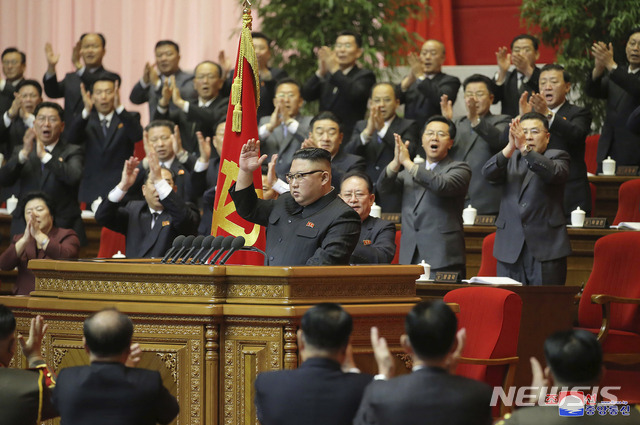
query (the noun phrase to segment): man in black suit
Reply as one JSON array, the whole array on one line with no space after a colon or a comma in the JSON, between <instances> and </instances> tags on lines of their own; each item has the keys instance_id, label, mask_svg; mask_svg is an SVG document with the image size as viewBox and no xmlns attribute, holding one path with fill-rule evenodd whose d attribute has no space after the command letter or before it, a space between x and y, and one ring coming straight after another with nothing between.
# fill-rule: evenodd
<instances>
[{"instance_id":1,"label":"man in black suit","mask_svg":"<svg viewBox=\"0 0 640 425\"><path fill-rule=\"evenodd\" d=\"M122 202L125 195L135 182L139 171L137 158L132 157L125 161L120 182L109 194L106 200L101 203L96 213L96 220L99 224L119 233L124 234L126 238L126 254L128 258L141 258L162 257L176 236L183 234L195 234L199 221L199 212L194 205L186 203L175 191L173 174L169 169L161 168L155 151L151 148L148 154L149 173L142 187L144 201L137 200Z\"/></svg>"},{"instance_id":2,"label":"man in black suit","mask_svg":"<svg viewBox=\"0 0 640 425\"><path fill-rule=\"evenodd\" d=\"M266 236L266 252L265 265L327 265L348 264L351 255L357 243L361 225L359 215L341 200L337 198L337 191L331 184L330 155L326 149L314 148L301 149L295 154L287 180L290 186L290 191L274 200L263 200L258 198L253 183L253 172L259 168L266 159L266 155L260 155L260 142L251 138L241 149L237 181L229 191L239 215L246 220L267 227Z\"/></svg>"},{"instance_id":3,"label":"man in black suit","mask_svg":"<svg viewBox=\"0 0 640 425\"><path fill-rule=\"evenodd\" d=\"M496 53L497 62L499 69L494 79L497 86L495 94L494 103L501 102L503 114L513 117L519 115L519 99L525 91L530 95L537 90L540 71L535 64L539 56L538 46L539 42L536 37L526 34L520 34L511 41L511 53L507 53L506 46L500 47ZM509 70L513 63L515 69Z\"/></svg>"},{"instance_id":4,"label":"man in black suit","mask_svg":"<svg viewBox=\"0 0 640 425\"><path fill-rule=\"evenodd\" d=\"M415 121L401 118L396 115L396 110L400 103L394 86L389 83L378 83L373 87L369 103L369 116L367 120L362 120L357 122L351 139L344 149L345 152L363 157L366 163L366 172L372 181L376 182L379 175L393 158L395 145L394 134L399 134L402 139L410 141L409 150L412 157L419 151L423 151L419 145L418 126ZM377 197L383 212L401 212L402 199L400 194L388 194L383 198Z\"/></svg>"},{"instance_id":5,"label":"man in black suit","mask_svg":"<svg viewBox=\"0 0 640 425\"><path fill-rule=\"evenodd\" d=\"M159 100L153 119L167 119L179 125L183 148L194 155L199 155L198 142L196 133L201 132L205 138L213 136L215 124L226 118L229 98L220 95L220 90L224 81L220 65L210 61L204 61L197 65L194 72L193 86L198 96L197 102L191 102L183 99L175 82L175 76L168 78L163 85L162 96ZM169 110L170 101L178 108Z\"/></svg>"},{"instance_id":6,"label":"man in black suit","mask_svg":"<svg viewBox=\"0 0 640 425\"><path fill-rule=\"evenodd\" d=\"M278 178L283 180L290 167L293 154L299 149L309 133L310 123L312 117L299 114L304 101L301 96L299 83L290 78L284 78L277 84L273 101L275 108L270 116L264 117L259 121L259 136L261 141L262 153L267 154L269 158L277 153L277 159L275 165L275 171Z\"/></svg>"},{"instance_id":7,"label":"man in black suit","mask_svg":"<svg viewBox=\"0 0 640 425\"><path fill-rule=\"evenodd\" d=\"M455 103L460 85L460 80L456 77L441 72L441 68L445 60L445 47L443 43L437 40L432 39L426 41L422 46L419 56L412 52L408 57L411 72L404 78L399 86L401 103L405 104L405 118L415 120L418 126L418 131L422 131L424 126L428 119L435 115L440 115L440 100L443 95L447 95L448 99ZM418 153L425 155L419 148Z\"/></svg>"},{"instance_id":8,"label":"man in black suit","mask_svg":"<svg viewBox=\"0 0 640 425\"><path fill-rule=\"evenodd\" d=\"M64 112L60 105L50 102L42 102L34 109L35 119L34 128L26 131L22 147L14 149L12 157L0 170L0 185L9 186L18 183L18 198L32 191L43 191L56 201L57 208L54 220L57 227L73 229L77 233L82 246L87 242L78 199L78 191L84 164L83 151L81 147L70 144L60 138L65 125L63 120ZM23 212L16 209L13 213L11 229L12 235L23 233L25 228Z\"/></svg>"},{"instance_id":9,"label":"man in black suit","mask_svg":"<svg viewBox=\"0 0 640 425\"><path fill-rule=\"evenodd\" d=\"M405 322L406 334L401 336L400 342L406 352L411 358L413 366L411 374L401 376L388 380L376 380L366 389L354 421L355 425L379 424L392 425L416 425L425 423L455 425L487 425L492 423L490 402L492 393L491 388L484 383L463 377L452 375L464 344L464 328L457 332L457 319L452 310L441 300L419 302L408 314Z\"/></svg>"},{"instance_id":10,"label":"man in black suit","mask_svg":"<svg viewBox=\"0 0 640 425\"><path fill-rule=\"evenodd\" d=\"M453 160L467 162L471 168L472 173L468 192L465 201L465 207L471 206L477 209L478 214L489 215L497 215L499 208L502 190L500 186L488 182L482 175L481 171L485 164L490 158L504 147L502 136L503 132L507 130L511 118L507 115L493 115L490 110L494 97L495 86L488 77L478 74L473 74L463 82L464 92L464 98L467 114L455 120L456 130L456 138L449 155ZM442 114L452 120L453 111L451 103L444 94L441 102Z\"/></svg>"},{"instance_id":11,"label":"man in black suit","mask_svg":"<svg viewBox=\"0 0 640 425\"><path fill-rule=\"evenodd\" d=\"M579 207L589 216L591 212L591 194L585 161L585 142L590 130L592 117L589 110L570 104L566 98L571 89L571 81L570 76L561 65L549 64L542 68L539 79L540 93L531 95L527 104L522 97L521 113L525 113L533 110L545 116L549 123L549 130L551 135L548 148L563 150L570 154L569 176L565 186L564 203L564 211L567 221L571 222L571 212Z\"/></svg>"},{"instance_id":12,"label":"man in black suit","mask_svg":"<svg viewBox=\"0 0 640 425\"><path fill-rule=\"evenodd\" d=\"M4 79L0 77L0 115L4 114L10 107L14 100L14 94L17 90L19 83L23 80L26 67L26 54L13 47L5 49L2 53L1 57Z\"/></svg>"},{"instance_id":13,"label":"man in black suit","mask_svg":"<svg viewBox=\"0 0 640 425\"><path fill-rule=\"evenodd\" d=\"M121 174L121 164L133 154L135 143L142 139L142 128L140 124L140 115L136 112L126 111L120 100L118 81L109 77L100 77L87 91L82 84L81 89L85 106L81 114L76 117L67 130L67 138L72 143L84 146L85 150L85 167L79 191L79 200L89 205L99 196L104 198L112 187L118 182Z\"/></svg>"},{"instance_id":14,"label":"man in black suit","mask_svg":"<svg viewBox=\"0 0 640 425\"><path fill-rule=\"evenodd\" d=\"M640 106L640 27L631 30L626 47L627 64L618 64L614 61L612 44L607 45L602 42L593 43L592 52L595 59L595 66L585 86L585 92L592 97L607 99L606 116L598 144L597 160L599 173L602 169L602 161L609 156L616 161L616 165L640 165L640 135L629 130L626 125L628 119L634 110Z\"/></svg>"},{"instance_id":15,"label":"man in black suit","mask_svg":"<svg viewBox=\"0 0 640 425\"><path fill-rule=\"evenodd\" d=\"M82 82L86 87L90 87L98 78L109 77L115 80L120 84L121 80L119 74L106 70L103 66L103 59L106 52L106 41L103 35L99 33L85 33L80 38L73 51L72 60L77 69L75 72L67 73L62 81L57 81L56 68L60 55L55 53L50 43L46 44L45 49L48 68L43 79L44 89L47 96L51 98L64 98L65 115L64 122L71 123L76 115L80 115L84 105L80 87ZM80 62L80 57L84 63Z\"/></svg>"},{"instance_id":16,"label":"man in black suit","mask_svg":"<svg viewBox=\"0 0 640 425\"><path fill-rule=\"evenodd\" d=\"M193 86L193 74L182 71L179 66L180 57L180 53L178 44L170 40L159 40L155 46L155 52L156 62L153 66L147 62L143 71L143 75L137 84L134 86L130 95L130 101L137 105L149 102L149 116L153 117L162 94L163 84L172 76L174 80L173 84L179 91L181 98L193 102L197 102L197 95ZM171 101L169 108L177 111L180 109Z\"/></svg>"},{"instance_id":17,"label":"man in black suit","mask_svg":"<svg viewBox=\"0 0 640 425\"><path fill-rule=\"evenodd\" d=\"M41 355L42 340L47 328L41 316L37 316L31 320L31 326L28 340L19 334L15 336L16 321L12 312L5 306L0 303L0 381L2 389L2 397L0 397L0 425L35 425L44 420L56 417L57 413L51 403L51 389L55 384L55 375L52 370L48 368ZM16 340L20 343L23 353L27 359L29 369L23 370L9 367L16 350Z\"/></svg>"},{"instance_id":18,"label":"man in black suit","mask_svg":"<svg viewBox=\"0 0 640 425\"><path fill-rule=\"evenodd\" d=\"M198 230L198 234L203 235L207 235L211 234L211 229L213 210L217 185L222 148L225 130L225 121L221 121L215 128L215 133L212 140L204 137L201 133L197 133L200 154L192 172L190 176L192 192L195 198L201 198L202 216ZM212 144L214 149L211 149Z\"/></svg>"},{"instance_id":19,"label":"man in black suit","mask_svg":"<svg viewBox=\"0 0 640 425\"><path fill-rule=\"evenodd\" d=\"M318 68L314 75L307 80L302 89L302 96L307 101L319 100L319 110L332 112L342 120L344 133L350 135L356 122L364 118L367 106L367 100L372 87L375 83L375 76L371 70L361 68L356 64L363 52L361 35L351 31L346 30L340 32L337 37L334 50L327 46L320 47L317 52L318 62Z\"/></svg>"},{"instance_id":20,"label":"man in black suit","mask_svg":"<svg viewBox=\"0 0 640 425\"><path fill-rule=\"evenodd\" d=\"M114 308L108 308L100 311L88 317L83 324L83 343L90 360L91 365L66 368L61 370L53 395L53 403L61 415L61 422L67 425L91 424L100 425L104 424L143 425L168 424L177 416L179 409L177 401L164 386L159 372L132 367L138 362L141 351L133 352L131 342L134 329L131 319Z\"/></svg>"},{"instance_id":21,"label":"man in black suit","mask_svg":"<svg viewBox=\"0 0 640 425\"><path fill-rule=\"evenodd\" d=\"M255 382L255 401L257 417L262 425L316 425L351 425L366 386L372 381L372 376L353 371L352 357L346 353L352 329L352 318L340 305L332 303L320 303L308 310L301 319L301 328L297 332L298 345L303 364L297 369L268 372L259 374Z\"/></svg>"},{"instance_id":22,"label":"man in black suit","mask_svg":"<svg viewBox=\"0 0 640 425\"><path fill-rule=\"evenodd\" d=\"M495 155L485 164L482 173L488 180L503 185L503 192L498 219L496 223L497 231L493 253L497 260L497 274L515 279L525 285L565 285L567 262L566 257L572 252L567 232L563 206L564 186L569 174L569 154L565 151L547 148L550 136L547 117L535 112L530 112L514 120L510 125L509 141L503 150Z\"/></svg>"},{"instance_id":23,"label":"man in black suit","mask_svg":"<svg viewBox=\"0 0 640 425\"><path fill-rule=\"evenodd\" d=\"M362 172L356 171L345 174L340 189L340 198L359 214L362 224L359 242L351 257L350 264L357 264L371 263L376 264L391 263L395 254L396 248L395 241L396 229L393 223L370 215L371 208L375 200L372 181L368 175Z\"/></svg>"}]
</instances>

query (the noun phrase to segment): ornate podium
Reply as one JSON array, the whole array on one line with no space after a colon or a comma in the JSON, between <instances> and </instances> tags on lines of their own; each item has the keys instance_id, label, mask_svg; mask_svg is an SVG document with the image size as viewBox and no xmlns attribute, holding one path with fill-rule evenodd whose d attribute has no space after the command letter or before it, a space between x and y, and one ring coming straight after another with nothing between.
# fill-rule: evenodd
<instances>
[{"instance_id":1,"label":"ornate podium","mask_svg":"<svg viewBox=\"0 0 640 425\"><path fill-rule=\"evenodd\" d=\"M160 371L165 384L178 399L181 408L176 424L221 424L228 425L257 423L253 401L253 383L257 374L264 371L297 367L299 361L296 335L301 317L310 306L323 301L340 302L354 318L352 341L356 363L363 371L375 373L376 369L369 340L369 328L375 324L389 341L393 352L397 355L398 371L406 365L397 336L403 333L405 314L417 302L415 281L422 271L420 266L344 266L322 267L202 266L166 265L152 262L72 261L35 260L29 264L36 276L36 290L28 297L0 297L0 302L12 308L18 320L18 331L27 334L31 317L41 313L49 327L43 346L45 359L56 369L87 364L89 360L82 345L82 324L87 315L106 307L115 307L131 317L135 325L134 342L140 343L144 353L139 366Z\"/></svg>"}]
</instances>

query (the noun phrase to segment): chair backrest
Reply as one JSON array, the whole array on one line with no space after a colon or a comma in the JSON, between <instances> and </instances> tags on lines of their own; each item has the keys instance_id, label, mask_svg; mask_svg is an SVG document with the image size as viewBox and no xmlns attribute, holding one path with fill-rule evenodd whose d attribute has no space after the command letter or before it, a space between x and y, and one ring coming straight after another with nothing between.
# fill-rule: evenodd
<instances>
[{"instance_id":1,"label":"chair backrest","mask_svg":"<svg viewBox=\"0 0 640 425\"><path fill-rule=\"evenodd\" d=\"M481 264L480 268L478 272L478 276L497 276L497 261L493 254L493 251L496 233L495 232L488 235L484 238L482 246L481 259Z\"/></svg>"},{"instance_id":2,"label":"chair backrest","mask_svg":"<svg viewBox=\"0 0 640 425\"><path fill-rule=\"evenodd\" d=\"M396 249L394 257L391 263L392 264L399 264L400 241L401 239L401 230L396 230L395 241Z\"/></svg>"},{"instance_id":3,"label":"chair backrest","mask_svg":"<svg viewBox=\"0 0 640 425\"><path fill-rule=\"evenodd\" d=\"M640 222L640 179L635 179L623 183L620 187L618 197L618 210L613 224L616 225L622 222Z\"/></svg>"},{"instance_id":4,"label":"chair backrest","mask_svg":"<svg viewBox=\"0 0 640 425\"><path fill-rule=\"evenodd\" d=\"M104 226L101 231L100 242L99 250L98 255L99 258L110 258L119 251L124 254L125 254L126 241L125 236L119 233L112 231Z\"/></svg>"},{"instance_id":5,"label":"chair backrest","mask_svg":"<svg viewBox=\"0 0 640 425\"><path fill-rule=\"evenodd\" d=\"M444 297L445 302L459 304L458 323L459 328L466 328L467 339L462 355L464 357L486 359L512 357L517 356L517 350L522 308L522 301L519 295L511 291L499 288L489 287L465 287L448 292ZM492 386L502 386L507 366L493 366L458 364L455 374L486 382Z\"/></svg>"},{"instance_id":6,"label":"chair backrest","mask_svg":"<svg viewBox=\"0 0 640 425\"><path fill-rule=\"evenodd\" d=\"M623 297L640 298L640 232L627 231L605 236L597 240L594 249L594 261L591 274L585 286L579 305L579 326L587 328L597 328L601 327L602 315L601 306L591 302L591 296L595 294L604 294ZM611 310L610 325L611 329L640 333L640 305L616 304Z\"/></svg>"},{"instance_id":7,"label":"chair backrest","mask_svg":"<svg viewBox=\"0 0 640 425\"><path fill-rule=\"evenodd\" d=\"M598 143L600 135L596 133L595 135L591 135L586 138L585 151L585 159L586 167L588 172L595 175L597 171L597 151Z\"/></svg>"}]
</instances>

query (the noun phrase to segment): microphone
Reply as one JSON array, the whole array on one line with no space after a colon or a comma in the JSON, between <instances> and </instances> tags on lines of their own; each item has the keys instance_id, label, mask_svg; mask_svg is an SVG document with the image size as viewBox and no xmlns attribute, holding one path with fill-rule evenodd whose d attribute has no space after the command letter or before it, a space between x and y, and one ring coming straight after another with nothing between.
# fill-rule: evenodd
<instances>
[{"instance_id":1,"label":"microphone","mask_svg":"<svg viewBox=\"0 0 640 425\"><path fill-rule=\"evenodd\" d=\"M178 235L174 240L171 247L168 249L165 255L161 261L161 263L166 263L173 254L182 244L186 236L182 235Z\"/></svg>"},{"instance_id":2,"label":"microphone","mask_svg":"<svg viewBox=\"0 0 640 425\"><path fill-rule=\"evenodd\" d=\"M172 264L175 264L177 261L183 254L186 251L190 248L196 236L190 235L184 239L182 247L173 257L171 261Z\"/></svg>"},{"instance_id":3,"label":"microphone","mask_svg":"<svg viewBox=\"0 0 640 425\"><path fill-rule=\"evenodd\" d=\"M219 251L215 254L211 260L206 263L207 264L215 264L220 257L221 257L224 252L230 248L232 243L235 238L234 236L228 236L223 239L221 247Z\"/></svg>"},{"instance_id":4,"label":"microphone","mask_svg":"<svg viewBox=\"0 0 640 425\"><path fill-rule=\"evenodd\" d=\"M195 264L196 261L202 253L211 247L211 244L215 238L214 236L210 235L206 236L203 240L201 246L197 253L193 256L189 264Z\"/></svg>"},{"instance_id":5,"label":"microphone","mask_svg":"<svg viewBox=\"0 0 640 425\"><path fill-rule=\"evenodd\" d=\"M223 239L224 241L224 236L216 236L212 241L210 245L210 247L205 253L200 256L198 260L198 264L205 264L207 259L216 251L220 249L222 245Z\"/></svg>"},{"instance_id":6,"label":"microphone","mask_svg":"<svg viewBox=\"0 0 640 425\"><path fill-rule=\"evenodd\" d=\"M196 250L201 248L204 237L203 235L199 235L194 238L194 239L191 247L188 252L184 255L182 259L181 264L185 264L190 257L193 253Z\"/></svg>"},{"instance_id":7,"label":"microphone","mask_svg":"<svg viewBox=\"0 0 640 425\"><path fill-rule=\"evenodd\" d=\"M243 236L239 236L234 240L233 240L231 244L231 248L229 250L221 260L220 259L219 265L224 265L228 260L234 252L235 252L243 247L244 247L245 242L245 238Z\"/></svg>"}]
</instances>

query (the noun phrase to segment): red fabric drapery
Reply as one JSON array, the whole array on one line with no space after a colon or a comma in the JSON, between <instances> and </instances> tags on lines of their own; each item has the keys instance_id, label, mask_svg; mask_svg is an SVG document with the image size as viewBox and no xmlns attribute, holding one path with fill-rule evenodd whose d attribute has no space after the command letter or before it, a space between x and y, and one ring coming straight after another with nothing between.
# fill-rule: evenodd
<instances>
[{"instance_id":1,"label":"red fabric drapery","mask_svg":"<svg viewBox=\"0 0 640 425\"><path fill-rule=\"evenodd\" d=\"M421 36L424 40L435 39L444 43L446 51L446 59L444 65L456 65L453 30L452 7L452 0L429 0L429 4L431 10L428 16L424 15L415 19L410 19L406 22L404 27L411 33L415 32Z\"/></svg>"}]
</instances>

